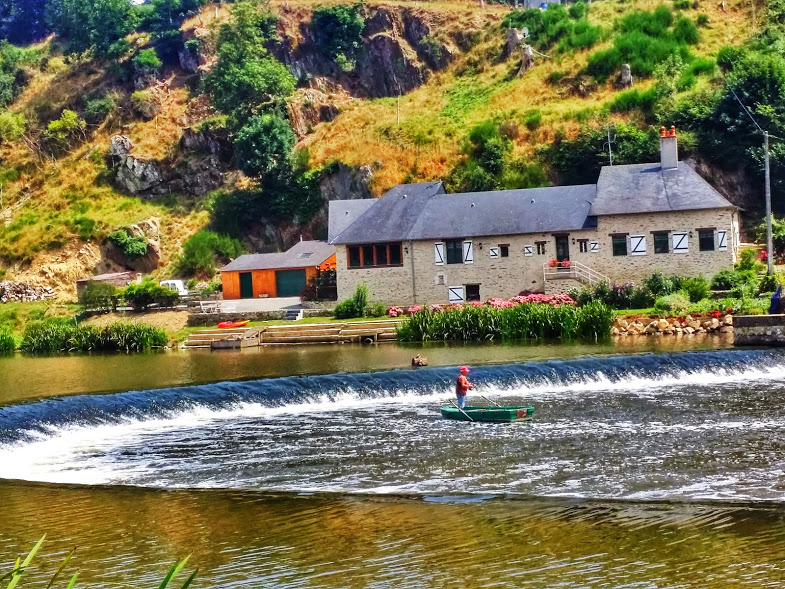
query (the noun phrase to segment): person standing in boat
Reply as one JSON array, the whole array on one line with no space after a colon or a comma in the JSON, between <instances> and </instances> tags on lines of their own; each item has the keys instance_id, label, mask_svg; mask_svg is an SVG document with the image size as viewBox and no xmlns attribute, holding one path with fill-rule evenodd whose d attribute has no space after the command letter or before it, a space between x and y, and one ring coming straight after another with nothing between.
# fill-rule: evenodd
<instances>
[{"instance_id":1,"label":"person standing in boat","mask_svg":"<svg viewBox=\"0 0 785 589\"><path fill-rule=\"evenodd\" d=\"M460 372L456 382L456 389L457 403L459 408L463 408L465 406L466 398L468 390L475 388L468 380L467 375L470 371L468 366L460 366Z\"/></svg>"}]
</instances>

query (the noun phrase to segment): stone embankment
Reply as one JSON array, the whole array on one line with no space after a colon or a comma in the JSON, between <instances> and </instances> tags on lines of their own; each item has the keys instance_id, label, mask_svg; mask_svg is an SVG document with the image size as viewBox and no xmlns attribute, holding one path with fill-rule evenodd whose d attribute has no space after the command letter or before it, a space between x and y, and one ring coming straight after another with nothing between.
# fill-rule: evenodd
<instances>
[{"instance_id":1,"label":"stone embankment","mask_svg":"<svg viewBox=\"0 0 785 589\"><path fill-rule=\"evenodd\" d=\"M54 293L52 287L38 287L23 283L16 283L8 281L0 281L0 303L40 301L50 299L54 297Z\"/></svg>"},{"instance_id":2,"label":"stone embankment","mask_svg":"<svg viewBox=\"0 0 785 589\"><path fill-rule=\"evenodd\" d=\"M644 317L636 318L629 317L615 319L611 332L613 336L628 335L688 335L710 333L733 333L733 317L729 315L717 317L693 317L688 315L684 317L658 318Z\"/></svg>"}]
</instances>

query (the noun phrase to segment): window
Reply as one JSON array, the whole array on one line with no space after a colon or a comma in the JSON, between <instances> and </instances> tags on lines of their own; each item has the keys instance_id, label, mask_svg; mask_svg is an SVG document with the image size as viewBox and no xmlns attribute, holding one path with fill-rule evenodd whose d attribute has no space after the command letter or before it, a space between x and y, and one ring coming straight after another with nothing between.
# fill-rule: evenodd
<instances>
[{"instance_id":1,"label":"window","mask_svg":"<svg viewBox=\"0 0 785 589\"><path fill-rule=\"evenodd\" d=\"M662 232L660 233L655 233L653 237L654 237L654 254L666 254L670 252L669 243L669 236L667 232Z\"/></svg>"},{"instance_id":2,"label":"window","mask_svg":"<svg viewBox=\"0 0 785 589\"><path fill-rule=\"evenodd\" d=\"M352 268L361 267L361 261L360 246L349 246L348 249L348 266Z\"/></svg>"},{"instance_id":3,"label":"window","mask_svg":"<svg viewBox=\"0 0 785 589\"><path fill-rule=\"evenodd\" d=\"M503 245L499 244L500 256L503 257L509 257L509 245L505 244ZM468 300L472 300L474 299L470 299Z\"/></svg>"},{"instance_id":4,"label":"window","mask_svg":"<svg viewBox=\"0 0 785 589\"><path fill-rule=\"evenodd\" d=\"M612 235L612 250L614 256L627 256L627 235Z\"/></svg>"},{"instance_id":5,"label":"window","mask_svg":"<svg viewBox=\"0 0 785 589\"><path fill-rule=\"evenodd\" d=\"M371 267L378 267L401 266L402 262L401 243L393 243L391 244L371 244L359 246L348 246L348 268Z\"/></svg>"},{"instance_id":6,"label":"window","mask_svg":"<svg viewBox=\"0 0 785 589\"><path fill-rule=\"evenodd\" d=\"M715 249L714 244L714 229L703 229L698 231L699 235L699 251L712 251Z\"/></svg>"},{"instance_id":7,"label":"window","mask_svg":"<svg viewBox=\"0 0 785 589\"><path fill-rule=\"evenodd\" d=\"M454 241L446 241L446 264L458 264L463 263L462 251L463 245L463 241L452 240Z\"/></svg>"},{"instance_id":8,"label":"window","mask_svg":"<svg viewBox=\"0 0 785 589\"><path fill-rule=\"evenodd\" d=\"M546 243L548 242L536 242L537 251L537 255L545 255L546 253Z\"/></svg>"},{"instance_id":9,"label":"window","mask_svg":"<svg viewBox=\"0 0 785 589\"><path fill-rule=\"evenodd\" d=\"M584 253L588 252L588 240L580 240L578 241L579 245L579 251L580 253Z\"/></svg>"},{"instance_id":10,"label":"window","mask_svg":"<svg viewBox=\"0 0 785 589\"><path fill-rule=\"evenodd\" d=\"M465 287L465 295L466 301L480 301L480 284L466 284Z\"/></svg>"}]
</instances>

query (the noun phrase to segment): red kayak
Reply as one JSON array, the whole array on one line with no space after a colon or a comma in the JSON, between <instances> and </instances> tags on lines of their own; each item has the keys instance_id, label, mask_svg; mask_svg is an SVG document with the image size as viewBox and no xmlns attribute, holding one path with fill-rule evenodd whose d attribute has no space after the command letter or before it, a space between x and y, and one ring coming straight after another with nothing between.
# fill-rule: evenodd
<instances>
[{"instance_id":1,"label":"red kayak","mask_svg":"<svg viewBox=\"0 0 785 589\"><path fill-rule=\"evenodd\" d=\"M217 328L237 328L246 326L250 322L248 319L243 321L225 321L218 323Z\"/></svg>"}]
</instances>

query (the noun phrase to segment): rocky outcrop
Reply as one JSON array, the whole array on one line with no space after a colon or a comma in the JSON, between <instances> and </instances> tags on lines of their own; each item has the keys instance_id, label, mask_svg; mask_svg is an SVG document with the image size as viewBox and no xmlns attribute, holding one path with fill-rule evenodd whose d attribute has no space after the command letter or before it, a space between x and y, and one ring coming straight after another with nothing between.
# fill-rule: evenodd
<instances>
[{"instance_id":1,"label":"rocky outcrop","mask_svg":"<svg viewBox=\"0 0 785 589\"><path fill-rule=\"evenodd\" d=\"M358 168L351 167L339 162L326 171L320 180L320 189L322 194L327 201L333 200L354 199L373 198L368 187L374 173L370 166L362 166Z\"/></svg>"},{"instance_id":2,"label":"rocky outcrop","mask_svg":"<svg viewBox=\"0 0 785 589\"><path fill-rule=\"evenodd\" d=\"M149 191L162 184L164 177L159 163L155 160L138 158L130 154L133 145L128 137L118 135L111 137L109 154L115 170L115 181L119 187L131 194L138 194Z\"/></svg>"},{"instance_id":3,"label":"rocky outcrop","mask_svg":"<svg viewBox=\"0 0 785 589\"><path fill-rule=\"evenodd\" d=\"M521 76L532 67L534 63L534 59L533 50L531 46L527 44L521 45L521 65L517 75L519 77Z\"/></svg>"},{"instance_id":4,"label":"rocky outcrop","mask_svg":"<svg viewBox=\"0 0 785 589\"><path fill-rule=\"evenodd\" d=\"M209 29L202 27L197 27L187 31L182 48L178 52L178 60L181 68L187 72L192 73L206 73L209 69L214 59Z\"/></svg>"},{"instance_id":5,"label":"rocky outcrop","mask_svg":"<svg viewBox=\"0 0 785 589\"><path fill-rule=\"evenodd\" d=\"M440 41L433 33L432 27L427 21L423 15L416 15L409 11L403 12L404 36L417 53L421 60L425 61L433 70L440 70L445 68L451 63L455 56L455 50L447 43Z\"/></svg>"},{"instance_id":6,"label":"rocky outcrop","mask_svg":"<svg viewBox=\"0 0 785 589\"><path fill-rule=\"evenodd\" d=\"M224 172L225 164L216 156L212 155L208 157L198 158L190 157L180 160L167 184L169 191L177 193L198 196L206 194L222 186L224 182Z\"/></svg>"},{"instance_id":7,"label":"rocky outcrop","mask_svg":"<svg viewBox=\"0 0 785 589\"><path fill-rule=\"evenodd\" d=\"M690 315L683 317L659 318L616 318L611 331L613 336L640 335L686 335L720 333L733 333L733 315L723 315L717 314L713 317L694 317Z\"/></svg>"},{"instance_id":8,"label":"rocky outcrop","mask_svg":"<svg viewBox=\"0 0 785 589\"><path fill-rule=\"evenodd\" d=\"M147 274L159 268L161 255L160 228L160 221L156 216L147 219L125 227L125 231L133 237L139 237L147 240L147 252L143 256L131 259L125 256L123 252L107 240L104 248L104 256L114 263L124 268Z\"/></svg>"},{"instance_id":9,"label":"rocky outcrop","mask_svg":"<svg viewBox=\"0 0 785 589\"><path fill-rule=\"evenodd\" d=\"M55 297L51 287L40 287L25 283L18 283L7 281L0 281L0 303L15 302L25 302L45 300Z\"/></svg>"},{"instance_id":10,"label":"rocky outcrop","mask_svg":"<svg viewBox=\"0 0 785 589\"><path fill-rule=\"evenodd\" d=\"M425 83L428 71L418 66L416 53L412 49L386 34L380 34L365 42L361 59L358 60L357 69L360 84L366 91L368 95L376 97L395 96L407 93Z\"/></svg>"},{"instance_id":11,"label":"rocky outcrop","mask_svg":"<svg viewBox=\"0 0 785 589\"><path fill-rule=\"evenodd\" d=\"M184 129L180 141L180 145L181 149L193 152L213 155L224 161L229 161L232 156L232 146L228 136L228 132L224 127L214 128L202 126L197 128L193 127L188 127Z\"/></svg>"},{"instance_id":12,"label":"rocky outcrop","mask_svg":"<svg viewBox=\"0 0 785 589\"><path fill-rule=\"evenodd\" d=\"M339 114L340 110L338 103L346 104L353 99L344 97L338 98L334 95L327 94L317 89L310 88L299 90L288 102L289 119L295 133L301 138L310 133L315 125L332 120Z\"/></svg>"}]
</instances>

